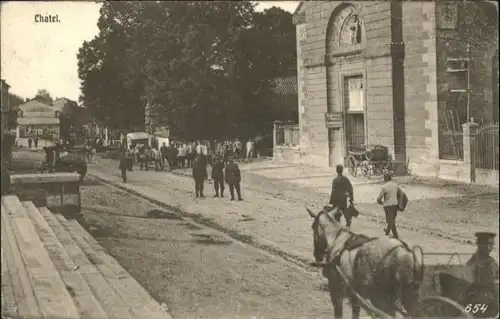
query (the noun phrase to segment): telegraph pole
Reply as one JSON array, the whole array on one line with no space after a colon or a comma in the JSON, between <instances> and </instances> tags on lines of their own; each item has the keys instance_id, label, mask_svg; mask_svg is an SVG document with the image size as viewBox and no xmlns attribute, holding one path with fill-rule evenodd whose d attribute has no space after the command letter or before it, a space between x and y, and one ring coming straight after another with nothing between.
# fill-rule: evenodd
<instances>
[{"instance_id":1,"label":"telegraph pole","mask_svg":"<svg viewBox=\"0 0 500 319\"><path fill-rule=\"evenodd\" d=\"M466 50L467 52L467 101L467 121L471 120L470 108L471 96L471 62L471 46L469 42L468 41Z\"/></svg>"}]
</instances>

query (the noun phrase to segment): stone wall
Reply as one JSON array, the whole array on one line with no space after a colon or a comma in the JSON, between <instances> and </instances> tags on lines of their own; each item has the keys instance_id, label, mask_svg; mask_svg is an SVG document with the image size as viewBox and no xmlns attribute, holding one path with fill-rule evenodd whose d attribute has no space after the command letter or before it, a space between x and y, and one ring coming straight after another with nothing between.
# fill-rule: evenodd
<instances>
[{"instance_id":1,"label":"stone wall","mask_svg":"<svg viewBox=\"0 0 500 319\"><path fill-rule=\"evenodd\" d=\"M403 41L405 45L404 75L405 81L405 113L406 135L406 151L410 164L411 171L416 175L429 176L437 176L438 166L438 138L436 58L435 2L403 2L402 14L403 24Z\"/></svg>"}]
</instances>

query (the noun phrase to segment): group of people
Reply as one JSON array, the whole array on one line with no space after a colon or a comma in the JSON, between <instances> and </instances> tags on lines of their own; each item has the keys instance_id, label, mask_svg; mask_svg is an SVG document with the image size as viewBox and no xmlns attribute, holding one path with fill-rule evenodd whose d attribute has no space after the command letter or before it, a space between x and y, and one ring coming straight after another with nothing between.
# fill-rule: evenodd
<instances>
[{"instance_id":1,"label":"group of people","mask_svg":"<svg viewBox=\"0 0 500 319\"><path fill-rule=\"evenodd\" d=\"M399 238L396 226L396 219L398 211L403 211L406 207L408 200L407 196L403 190L392 180L392 176L388 171L384 175L384 180L385 184L381 187L379 194L377 198L377 203L383 206L387 225L384 229L384 233L389 236L391 232L394 238ZM333 180L331 193L329 203L331 209L338 208L337 212L334 217L338 222L343 215L346 221L346 226L350 227L353 217L357 216L352 212L357 212L353 205L354 201L353 188L351 183L347 177L343 175L343 165L337 165L336 169L337 177Z\"/></svg>"},{"instance_id":2,"label":"group of people","mask_svg":"<svg viewBox=\"0 0 500 319\"><path fill-rule=\"evenodd\" d=\"M120 154L120 162L119 167L123 182L127 183L127 172L133 170L133 165L138 163L140 171L141 169L149 170L149 163L153 160L156 171L162 171L166 169L170 171L179 168L192 168L192 176L195 182L195 191L196 197L204 198L204 182L208 180L207 165L212 166L211 177L214 183L215 193L215 197L224 197L225 184L228 185L231 197L231 200L235 200L235 194L239 201L243 200L241 194L241 190L240 186L241 178L239 167L237 163L241 158L241 152L239 146L238 140L233 142L203 141L189 142L171 141L168 146L164 143L158 148L154 148L147 145L129 145L128 149L122 148ZM248 160L253 153L253 143L249 143L248 152L249 153Z\"/></svg>"},{"instance_id":3,"label":"group of people","mask_svg":"<svg viewBox=\"0 0 500 319\"><path fill-rule=\"evenodd\" d=\"M33 145L36 148L38 148L39 137L38 134L36 134L33 136L28 137L28 147L31 148L32 148Z\"/></svg>"}]
</instances>

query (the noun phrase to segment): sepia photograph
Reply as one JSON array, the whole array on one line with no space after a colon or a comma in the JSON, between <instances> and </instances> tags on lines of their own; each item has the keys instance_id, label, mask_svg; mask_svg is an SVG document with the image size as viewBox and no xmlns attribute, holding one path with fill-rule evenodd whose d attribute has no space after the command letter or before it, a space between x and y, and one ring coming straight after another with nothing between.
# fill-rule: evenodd
<instances>
[{"instance_id":1,"label":"sepia photograph","mask_svg":"<svg viewBox=\"0 0 500 319\"><path fill-rule=\"evenodd\" d=\"M499 2L483 0L277 1L74 1L2 1L0 9L1 97L1 319L238 319L499 318L499 73L498 64Z\"/></svg>"}]
</instances>

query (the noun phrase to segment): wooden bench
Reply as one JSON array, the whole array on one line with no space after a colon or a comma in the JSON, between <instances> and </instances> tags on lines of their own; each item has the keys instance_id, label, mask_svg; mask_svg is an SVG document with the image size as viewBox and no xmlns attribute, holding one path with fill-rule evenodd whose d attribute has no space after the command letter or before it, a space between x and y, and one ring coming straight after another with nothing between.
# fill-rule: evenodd
<instances>
[{"instance_id":1,"label":"wooden bench","mask_svg":"<svg viewBox=\"0 0 500 319\"><path fill-rule=\"evenodd\" d=\"M2 196L1 205L1 216L2 318L25 318L36 319L40 318L67 319L91 318L100 319L122 318L127 319L162 319L171 317L128 272L119 265L76 220L69 220L60 214L54 214L45 207L37 207L30 201L22 201L15 195Z\"/></svg>"}]
</instances>

